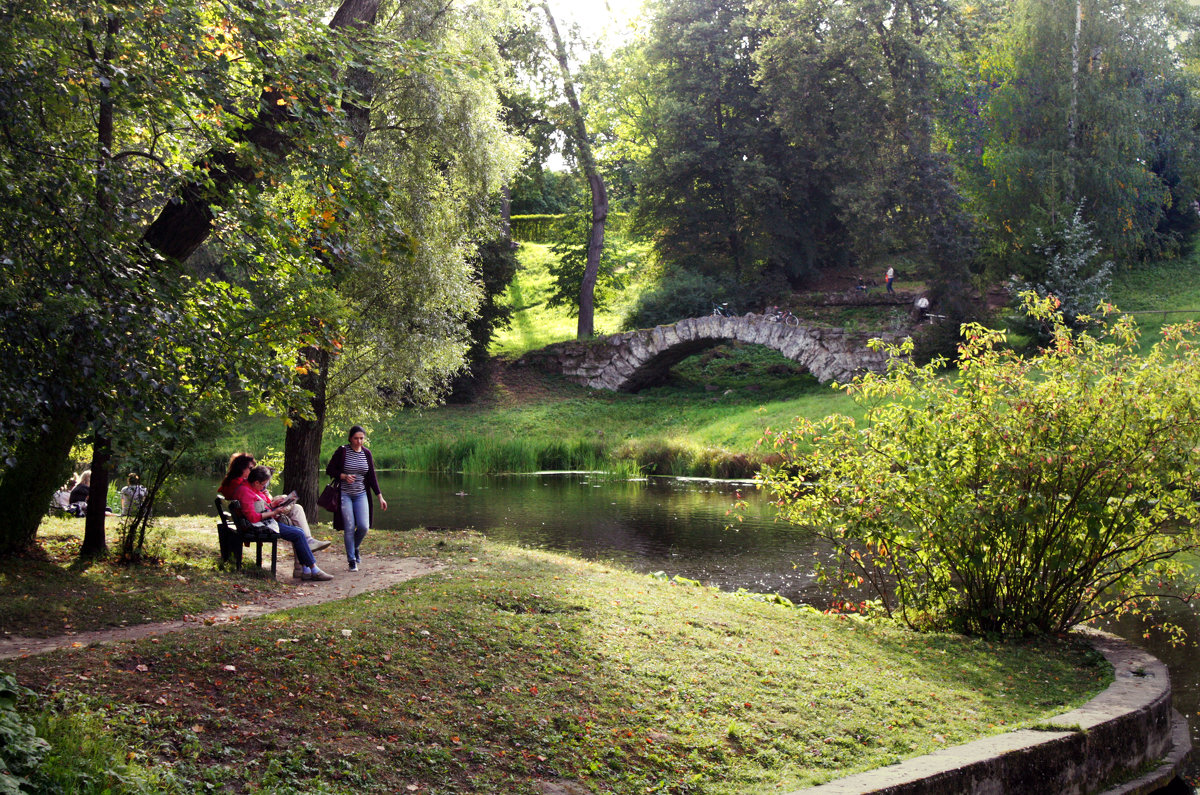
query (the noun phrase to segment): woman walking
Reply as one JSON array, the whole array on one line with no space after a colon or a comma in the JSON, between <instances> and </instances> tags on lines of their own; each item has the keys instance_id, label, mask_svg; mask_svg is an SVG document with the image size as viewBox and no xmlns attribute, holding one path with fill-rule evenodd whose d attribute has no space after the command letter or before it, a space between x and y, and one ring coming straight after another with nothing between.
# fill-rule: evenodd
<instances>
[{"instance_id":1,"label":"woman walking","mask_svg":"<svg viewBox=\"0 0 1200 795\"><path fill-rule=\"evenodd\" d=\"M349 431L348 444L340 446L335 452L326 469L327 475L340 481L340 510L334 514L334 529L343 531L347 558L350 572L359 571L361 565L360 546L367 533L373 518L373 505L368 492L368 488L378 496L381 510L387 510L387 503L380 491L371 454L365 447L365 430L360 426L355 425Z\"/></svg>"}]
</instances>

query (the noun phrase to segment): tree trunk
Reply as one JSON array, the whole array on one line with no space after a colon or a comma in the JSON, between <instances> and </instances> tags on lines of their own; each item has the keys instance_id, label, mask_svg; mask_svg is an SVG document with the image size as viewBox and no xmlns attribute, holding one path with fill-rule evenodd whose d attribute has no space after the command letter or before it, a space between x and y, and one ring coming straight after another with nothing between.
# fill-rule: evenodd
<instances>
[{"instance_id":1,"label":"tree trunk","mask_svg":"<svg viewBox=\"0 0 1200 795\"><path fill-rule=\"evenodd\" d=\"M299 378L300 385L312 393L311 405L314 419L304 419L294 412L289 416L290 423L285 432L284 469L283 492L295 491L306 515L316 522L318 514L316 501L321 489L321 477L322 469L319 465L326 411L326 390L331 357L328 352L313 347L305 350L311 369Z\"/></svg>"},{"instance_id":2,"label":"tree trunk","mask_svg":"<svg viewBox=\"0 0 1200 795\"><path fill-rule=\"evenodd\" d=\"M115 38L120 26L119 19L114 15L107 18L105 28L105 40L102 56L98 59L93 46L89 40L89 51L93 59L97 61L104 79L99 80L98 140L99 148L97 162L96 196L97 206L104 215L106 236L111 236L112 197L109 191L111 157L114 141L114 107L108 75L116 52ZM104 556L107 552L105 529L111 450L110 440L97 425L93 435L93 456L91 464L92 475L80 559L92 559Z\"/></svg>"},{"instance_id":3,"label":"tree trunk","mask_svg":"<svg viewBox=\"0 0 1200 795\"><path fill-rule=\"evenodd\" d=\"M47 511L52 495L66 480L70 471L69 460L70 451L81 429L76 416L61 410L43 424L39 432L17 446L14 452L13 461L0 480L0 555L8 556L26 551L32 547L39 526Z\"/></svg>"},{"instance_id":4,"label":"tree trunk","mask_svg":"<svg viewBox=\"0 0 1200 795\"><path fill-rule=\"evenodd\" d=\"M570 73L567 52L548 4L543 1L542 8L548 21L555 47L554 55L559 65L563 80L564 92L571 110L571 125L565 132L571 136L576 146L590 187L592 203L592 221L590 231L586 265L580 289L577 339L590 339L594 333L594 291L604 244L605 226L608 213L608 202L605 184L598 170L587 133L586 126Z\"/></svg>"},{"instance_id":5,"label":"tree trunk","mask_svg":"<svg viewBox=\"0 0 1200 795\"><path fill-rule=\"evenodd\" d=\"M106 534L107 498L110 481L111 449L110 441L98 428L93 437L93 455L91 463L91 478L83 541L80 555L80 559L93 559L107 554Z\"/></svg>"}]
</instances>

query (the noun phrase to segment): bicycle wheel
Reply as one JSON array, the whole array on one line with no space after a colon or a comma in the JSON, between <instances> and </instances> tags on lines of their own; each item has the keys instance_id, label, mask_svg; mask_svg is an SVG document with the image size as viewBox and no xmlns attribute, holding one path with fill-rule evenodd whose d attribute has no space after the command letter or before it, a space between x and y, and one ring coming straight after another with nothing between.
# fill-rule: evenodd
<instances>
[{"instance_id":1,"label":"bicycle wheel","mask_svg":"<svg viewBox=\"0 0 1200 795\"><path fill-rule=\"evenodd\" d=\"M785 324L792 327L798 327L799 323L799 319L793 314L789 313L784 320Z\"/></svg>"}]
</instances>

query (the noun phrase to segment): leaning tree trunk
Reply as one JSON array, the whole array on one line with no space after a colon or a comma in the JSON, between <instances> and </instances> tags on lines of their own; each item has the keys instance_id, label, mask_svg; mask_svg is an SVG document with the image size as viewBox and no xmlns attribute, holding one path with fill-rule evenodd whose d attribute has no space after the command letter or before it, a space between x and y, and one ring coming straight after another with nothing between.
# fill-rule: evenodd
<instances>
[{"instance_id":1,"label":"leaning tree trunk","mask_svg":"<svg viewBox=\"0 0 1200 795\"><path fill-rule=\"evenodd\" d=\"M77 417L65 411L59 411L42 424L39 432L17 446L13 453L13 462L0 481L0 555L8 556L29 550L33 546L37 531L53 495L66 480L70 471L69 453L82 428Z\"/></svg>"},{"instance_id":2,"label":"leaning tree trunk","mask_svg":"<svg viewBox=\"0 0 1200 795\"><path fill-rule=\"evenodd\" d=\"M52 410L52 417L13 450L12 461L0 478L0 556L31 548L49 501L66 476L70 449L83 425L68 402ZM223 207L239 187L260 183L265 174L249 161L228 150L209 150L196 161L201 178L184 183L177 194L167 201L143 234L140 245L149 262L181 263L197 249L213 231L214 207ZM288 128L297 118L264 92L258 115L241 131L240 140L262 155L282 159L292 147ZM344 0L329 25L335 29L361 29L374 24L380 0Z\"/></svg>"},{"instance_id":3,"label":"leaning tree trunk","mask_svg":"<svg viewBox=\"0 0 1200 795\"><path fill-rule=\"evenodd\" d=\"M93 436L92 473L83 540L80 552L80 559L94 559L107 554L105 527L107 516L107 500L111 454L111 442L98 421ZM113 210L109 181L111 158L114 142L114 106L110 82L99 80L100 101L98 108L98 149L96 183L96 202L104 218L105 232L111 235L111 221ZM119 17L110 14L105 23L105 41L100 61L108 70L116 54L115 37L120 28ZM93 60L98 60L93 43L89 41L88 48Z\"/></svg>"},{"instance_id":4,"label":"leaning tree trunk","mask_svg":"<svg viewBox=\"0 0 1200 795\"><path fill-rule=\"evenodd\" d=\"M299 378L299 386L311 392L312 419L304 419L296 412L291 412L285 433L284 484L285 491L295 491L306 515L315 519L318 515L316 501L320 491L320 476L323 470L320 464L321 445L327 410L327 387L333 355L330 351L310 346L300 353L300 362L306 371ZM359 94L362 102L346 100L342 103L354 139L361 149L370 130L370 103L373 86L373 76L369 70L360 66L347 71L347 81ZM331 26L362 30L374 25L379 0L346 0L332 21ZM337 273L337 263L325 253L331 248L324 245L314 245L314 249L331 273Z\"/></svg>"},{"instance_id":5,"label":"leaning tree trunk","mask_svg":"<svg viewBox=\"0 0 1200 795\"><path fill-rule=\"evenodd\" d=\"M586 126L570 73L567 52L548 4L543 1L542 8L548 21L555 47L555 57L559 65L563 80L564 92L571 110L571 125L565 132L570 135L577 148L590 188L592 203L592 216L585 269L580 289L577 339L590 339L594 333L594 293L604 244L605 226L608 213L608 202L605 184L598 170L587 133Z\"/></svg>"}]
</instances>

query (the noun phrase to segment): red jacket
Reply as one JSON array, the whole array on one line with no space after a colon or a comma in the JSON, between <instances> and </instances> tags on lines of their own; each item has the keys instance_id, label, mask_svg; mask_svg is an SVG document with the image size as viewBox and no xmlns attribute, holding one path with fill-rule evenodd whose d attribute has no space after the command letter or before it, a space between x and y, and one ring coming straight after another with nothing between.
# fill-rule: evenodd
<instances>
[{"instance_id":1,"label":"red jacket","mask_svg":"<svg viewBox=\"0 0 1200 795\"><path fill-rule=\"evenodd\" d=\"M248 482L243 480L237 487L234 494L228 498L240 501L240 512L250 523L257 523L263 521L263 517L257 508L259 501L263 501L264 511L269 503L269 498L265 491L256 491Z\"/></svg>"}]
</instances>

